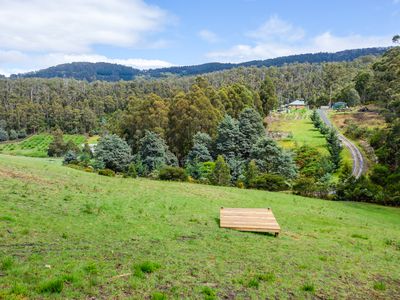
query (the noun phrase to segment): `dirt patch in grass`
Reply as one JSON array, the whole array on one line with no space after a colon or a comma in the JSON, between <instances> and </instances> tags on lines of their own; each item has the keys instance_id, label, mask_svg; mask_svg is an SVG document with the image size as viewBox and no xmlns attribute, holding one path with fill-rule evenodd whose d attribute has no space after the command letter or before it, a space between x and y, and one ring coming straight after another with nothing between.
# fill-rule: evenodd
<instances>
[{"instance_id":1,"label":"dirt patch in grass","mask_svg":"<svg viewBox=\"0 0 400 300\"><path fill-rule=\"evenodd\" d=\"M24 181L24 182L42 184L50 185L53 183L49 180L48 180L35 176L25 173L15 171L10 169L6 170L2 169L1 171L0 169L0 177L5 178L18 179Z\"/></svg>"}]
</instances>

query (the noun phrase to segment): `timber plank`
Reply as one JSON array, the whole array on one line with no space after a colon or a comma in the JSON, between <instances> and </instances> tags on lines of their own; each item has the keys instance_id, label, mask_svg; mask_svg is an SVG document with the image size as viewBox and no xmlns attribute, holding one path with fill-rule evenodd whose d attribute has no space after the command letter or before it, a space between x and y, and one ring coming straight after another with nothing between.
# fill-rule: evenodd
<instances>
[{"instance_id":1,"label":"timber plank","mask_svg":"<svg viewBox=\"0 0 400 300\"><path fill-rule=\"evenodd\" d=\"M264 232L268 232L275 233L275 235L279 234L281 229L274 216L271 209L267 208L262 209L258 208L220 208L220 228L229 228L241 231Z\"/></svg>"}]
</instances>

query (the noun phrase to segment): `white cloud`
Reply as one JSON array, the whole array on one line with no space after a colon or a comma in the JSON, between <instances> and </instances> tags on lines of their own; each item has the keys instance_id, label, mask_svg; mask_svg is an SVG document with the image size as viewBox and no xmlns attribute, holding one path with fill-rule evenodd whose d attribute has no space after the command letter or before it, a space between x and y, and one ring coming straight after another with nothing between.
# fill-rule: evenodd
<instances>
[{"instance_id":1,"label":"white cloud","mask_svg":"<svg viewBox=\"0 0 400 300\"><path fill-rule=\"evenodd\" d=\"M261 41L279 40L294 41L299 40L303 38L305 34L304 30L300 27L296 27L289 23L279 18L279 17L275 15L271 17L255 31L248 32L247 36L251 37Z\"/></svg>"},{"instance_id":2,"label":"white cloud","mask_svg":"<svg viewBox=\"0 0 400 300\"><path fill-rule=\"evenodd\" d=\"M360 48L376 47L391 46L391 36L364 36L356 34L345 36L333 36L330 32L326 32L312 39L312 46L310 50L314 49L318 52L326 51L327 52L340 51L340 50Z\"/></svg>"},{"instance_id":3,"label":"white cloud","mask_svg":"<svg viewBox=\"0 0 400 300\"><path fill-rule=\"evenodd\" d=\"M160 32L170 23L175 21L174 17L159 7L148 4L143 0L30 0L0 0L0 74L18 73L35 70L63 63L78 61L118 63L142 69L172 66L168 61L134 58L125 59L111 58L112 52L106 56L95 54L96 46L120 47L124 49L156 49L165 47L170 43L166 40L157 38L156 33Z\"/></svg>"},{"instance_id":4,"label":"white cloud","mask_svg":"<svg viewBox=\"0 0 400 300\"><path fill-rule=\"evenodd\" d=\"M90 51L93 45L108 45L126 47L142 47L146 42L145 34L161 30L167 21L167 13L158 7L149 5L142 0L57 0L0 0L0 48L5 49L27 51L47 51L69 53Z\"/></svg>"},{"instance_id":5,"label":"white cloud","mask_svg":"<svg viewBox=\"0 0 400 300\"><path fill-rule=\"evenodd\" d=\"M199 30L198 34L200 38L207 42L211 43L215 43L219 41L220 40L218 36L214 32L204 29L200 31Z\"/></svg>"},{"instance_id":6,"label":"white cloud","mask_svg":"<svg viewBox=\"0 0 400 300\"><path fill-rule=\"evenodd\" d=\"M247 36L253 38L253 42L248 44L241 44L235 45L228 49L211 52L205 55L211 59L223 62L240 62L252 60L265 59L296 54L324 52L334 52L349 49L390 46L391 44L391 36L365 36L354 34L343 36L337 36L328 31L313 37L307 37L303 29L295 26L282 20L277 16L273 16L258 29L247 34Z\"/></svg>"}]
</instances>

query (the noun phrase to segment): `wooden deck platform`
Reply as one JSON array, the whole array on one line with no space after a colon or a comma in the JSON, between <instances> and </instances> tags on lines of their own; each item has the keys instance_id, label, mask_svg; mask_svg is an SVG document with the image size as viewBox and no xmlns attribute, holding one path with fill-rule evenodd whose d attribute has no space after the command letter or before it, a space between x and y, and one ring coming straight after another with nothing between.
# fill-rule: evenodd
<instances>
[{"instance_id":1,"label":"wooden deck platform","mask_svg":"<svg viewBox=\"0 0 400 300\"><path fill-rule=\"evenodd\" d=\"M277 236L280 232L281 229L274 216L270 208L263 209L257 208L223 208L223 206L220 210L220 228L228 228L235 229L241 231L262 232L266 232L273 233Z\"/></svg>"}]
</instances>

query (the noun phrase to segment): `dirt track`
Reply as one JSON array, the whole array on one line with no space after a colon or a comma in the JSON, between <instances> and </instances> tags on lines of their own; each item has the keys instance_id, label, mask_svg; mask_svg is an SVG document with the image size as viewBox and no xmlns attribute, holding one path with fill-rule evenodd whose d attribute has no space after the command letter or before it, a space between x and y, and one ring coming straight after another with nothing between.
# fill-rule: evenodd
<instances>
[{"instance_id":1,"label":"dirt track","mask_svg":"<svg viewBox=\"0 0 400 300\"><path fill-rule=\"evenodd\" d=\"M365 171L366 170L364 158L363 158L362 154L356 145L346 138L345 136L338 132L338 136L344 146L348 148L350 150L353 162L352 173L353 177L359 178ZM326 125L332 128L334 128L332 124L326 114L325 110L321 109L318 109L318 112L321 118Z\"/></svg>"}]
</instances>

